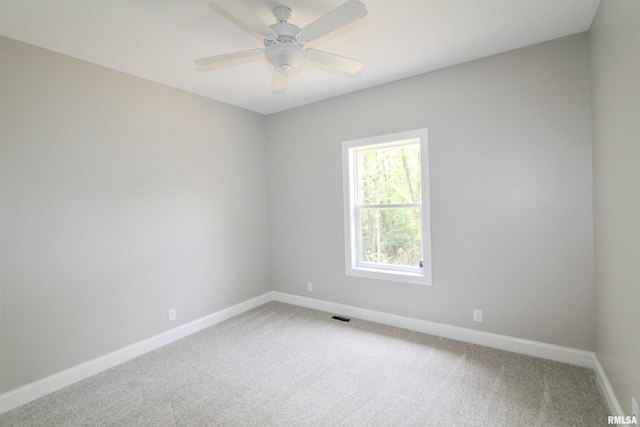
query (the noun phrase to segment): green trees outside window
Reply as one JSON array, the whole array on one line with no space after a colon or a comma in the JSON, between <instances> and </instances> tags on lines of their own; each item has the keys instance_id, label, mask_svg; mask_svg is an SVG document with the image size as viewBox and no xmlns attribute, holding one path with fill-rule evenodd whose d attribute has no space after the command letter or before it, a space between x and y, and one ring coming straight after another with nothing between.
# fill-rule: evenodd
<instances>
[{"instance_id":1,"label":"green trees outside window","mask_svg":"<svg viewBox=\"0 0 640 427\"><path fill-rule=\"evenodd\" d=\"M356 162L357 194L356 208L358 212L361 238L360 247L362 263L388 264L403 266L422 267L421 223L422 182L421 177L421 152L419 143L413 143L361 150L357 152Z\"/></svg>"}]
</instances>

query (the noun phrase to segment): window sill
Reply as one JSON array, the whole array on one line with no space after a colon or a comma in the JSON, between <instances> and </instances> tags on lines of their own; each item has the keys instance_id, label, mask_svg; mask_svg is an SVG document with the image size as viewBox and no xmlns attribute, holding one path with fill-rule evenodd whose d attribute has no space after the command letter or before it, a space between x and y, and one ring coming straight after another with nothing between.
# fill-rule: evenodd
<instances>
[{"instance_id":1,"label":"window sill","mask_svg":"<svg viewBox=\"0 0 640 427\"><path fill-rule=\"evenodd\" d=\"M431 280L421 273L398 271L392 271L383 269L379 269L362 267L355 267L351 268L347 268L346 273L349 276L368 278L372 279L414 284L427 285L432 285Z\"/></svg>"}]
</instances>

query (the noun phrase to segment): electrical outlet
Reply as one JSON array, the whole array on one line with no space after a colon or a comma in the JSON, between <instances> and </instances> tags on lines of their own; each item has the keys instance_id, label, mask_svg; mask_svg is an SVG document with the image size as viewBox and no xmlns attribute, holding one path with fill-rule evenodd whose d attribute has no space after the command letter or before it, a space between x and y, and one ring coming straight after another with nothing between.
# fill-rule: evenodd
<instances>
[{"instance_id":1,"label":"electrical outlet","mask_svg":"<svg viewBox=\"0 0 640 427\"><path fill-rule=\"evenodd\" d=\"M312 282L307 282L307 290L308 292L312 292L312 286L313 288Z\"/></svg>"},{"instance_id":2,"label":"electrical outlet","mask_svg":"<svg viewBox=\"0 0 640 427\"><path fill-rule=\"evenodd\" d=\"M474 309L473 312L473 320L476 322L482 322L482 310L478 309Z\"/></svg>"},{"instance_id":3,"label":"electrical outlet","mask_svg":"<svg viewBox=\"0 0 640 427\"><path fill-rule=\"evenodd\" d=\"M168 310L168 321L170 322L175 320L176 318L176 309L174 308Z\"/></svg>"},{"instance_id":4,"label":"electrical outlet","mask_svg":"<svg viewBox=\"0 0 640 427\"><path fill-rule=\"evenodd\" d=\"M632 400L632 414L639 423L640 421L640 416L638 410L638 406L637 402L633 397Z\"/></svg>"}]
</instances>

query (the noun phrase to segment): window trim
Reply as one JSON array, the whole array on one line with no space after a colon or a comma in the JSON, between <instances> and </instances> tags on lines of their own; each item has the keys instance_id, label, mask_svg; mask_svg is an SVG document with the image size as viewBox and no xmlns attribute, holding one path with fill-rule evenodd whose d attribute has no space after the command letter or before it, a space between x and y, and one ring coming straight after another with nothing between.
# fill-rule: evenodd
<instances>
[{"instance_id":1,"label":"window trim","mask_svg":"<svg viewBox=\"0 0 640 427\"><path fill-rule=\"evenodd\" d=\"M348 276L360 277L398 282L428 285L432 285L430 214L429 167L428 130L424 128L415 130L352 140L342 142L343 178L345 257L345 271ZM402 208L421 207L421 236L423 267L389 266L359 262L360 239L356 215L363 206L356 204L357 185L356 178L356 159L355 152L363 148L384 148L406 143L413 140L419 140L421 154L422 204L414 204L380 205L381 208ZM367 208L374 208L378 205L366 205Z\"/></svg>"}]
</instances>

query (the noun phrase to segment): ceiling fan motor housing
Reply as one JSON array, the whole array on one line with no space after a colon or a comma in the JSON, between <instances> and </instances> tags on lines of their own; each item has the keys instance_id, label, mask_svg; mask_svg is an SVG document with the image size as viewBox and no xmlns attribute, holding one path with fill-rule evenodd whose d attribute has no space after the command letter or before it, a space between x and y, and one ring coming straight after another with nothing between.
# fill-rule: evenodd
<instances>
[{"instance_id":1,"label":"ceiling fan motor housing","mask_svg":"<svg viewBox=\"0 0 640 427\"><path fill-rule=\"evenodd\" d=\"M274 10L274 14L279 22L269 27L277 34L277 38L265 38L264 43L267 48L265 54L267 61L273 65L286 73L291 69L300 66L304 59L304 45L298 40L297 35L301 29L295 25L285 22L289 19L291 12L289 8L284 6L280 6Z\"/></svg>"},{"instance_id":2,"label":"ceiling fan motor housing","mask_svg":"<svg viewBox=\"0 0 640 427\"><path fill-rule=\"evenodd\" d=\"M264 38L264 43L267 47L273 44L303 44L298 40L297 35L300 31L300 28L295 25L286 22L272 24L270 28L276 33L277 37Z\"/></svg>"}]
</instances>

